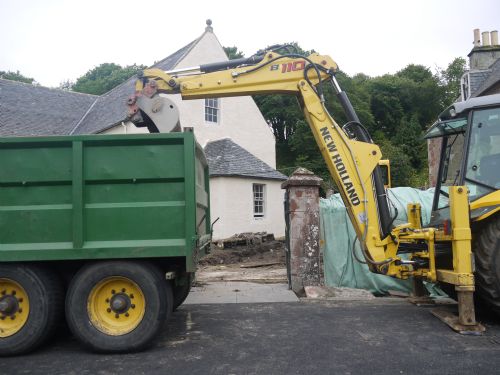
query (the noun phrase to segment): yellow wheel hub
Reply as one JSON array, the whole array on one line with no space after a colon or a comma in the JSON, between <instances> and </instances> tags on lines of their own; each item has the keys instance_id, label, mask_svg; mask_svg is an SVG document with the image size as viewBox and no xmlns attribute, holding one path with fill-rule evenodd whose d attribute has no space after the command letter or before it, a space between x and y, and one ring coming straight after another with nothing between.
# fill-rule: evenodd
<instances>
[{"instance_id":1,"label":"yellow wheel hub","mask_svg":"<svg viewBox=\"0 0 500 375\"><path fill-rule=\"evenodd\" d=\"M101 280L92 290L88 297L87 306L88 313L91 323L100 331L106 334L114 336L124 335L134 330L140 323L144 317L146 305L145 299L141 289L136 283L125 277L117 276L113 276Z\"/></svg>"},{"instance_id":2,"label":"yellow wheel hub","mask_svg":"<svg viewBox=\"0 0 500 375\"><path fill-rule=\"evenodd\" d=\"M30 309L28 296L25 290L20 284L13 280L5 278L0 278L0 338L5 338L13 335L20 331L24 326L28 319Z\"/></svg>"}]
</instances>

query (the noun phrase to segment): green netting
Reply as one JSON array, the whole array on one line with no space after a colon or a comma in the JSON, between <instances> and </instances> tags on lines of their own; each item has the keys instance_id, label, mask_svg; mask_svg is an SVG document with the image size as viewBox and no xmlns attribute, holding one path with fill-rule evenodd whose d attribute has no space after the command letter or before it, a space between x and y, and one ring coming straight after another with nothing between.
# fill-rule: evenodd
<instances>
[{"instance_id":1,"label":"green netting","mask_svg":"<svg viewBox=\"0 0 500 375\"><path fill-rule=\"evenodd\" d=\"M355 232L348 217L345 207L339 195L335 194L329 198L320 200L321 245L324 258L324 266L325 282L327 286L356 288L368 290L375 294L387 294L389 290L411 293L411 280L399 280L387 276L371 273L366 264L359 263L354 257L352 253L353 244L356 237ZM433 196L433 188L426 191L405 187L388 189L388 197L397 210L397 216L394 224L398 225L408 222L406 208L408 203L420 203L422 208L422 217L423 225L427 224L430 219ZM431 284L425 285L432 295L443 295L442 291ZM355 249L358 258L362 259L361 250L356 240ZM391 213L395 215L395 210L391 206Z\"/></svg>"}]
</instances>

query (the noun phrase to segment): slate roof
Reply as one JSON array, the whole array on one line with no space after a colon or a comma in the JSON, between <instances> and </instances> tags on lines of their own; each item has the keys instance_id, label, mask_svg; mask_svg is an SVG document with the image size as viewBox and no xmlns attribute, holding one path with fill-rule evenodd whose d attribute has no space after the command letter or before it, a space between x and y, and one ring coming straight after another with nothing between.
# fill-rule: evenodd
<instances>
[{"instance_id":1,"label":"slate roof","mask_svg":"<svg viewBox=\"0 0 500 375\"><path fill-rule=\"evenodd\" d=\"M486 71L487 75L475 89L470 91L473 92L472 96L475 97L481 95L491 87L500 82L500 59L498 59L490 66L488 71Z\"/></svg>"},{"instance_id":2,"label":"slate roof","mask_svg":"<svg viewBox=\"0 0 500 375\"><path fill-rule=\"evenodd\" d=\"M99 97L92 95L48 88L4 79L0 79L0 136L24 136L57 135L69 134L71 130L85 114L90 106Z\"/></svg>"},{"instance_id":3,"label":"slate roof","mask_svg":"<svg viewBox=\"0 0 500 375\"><path fill-rule=\"evenodd\" d=\"M259 179L286 180L287 176L277 171L258 158L229 139L221 139L207 144L204 149L209 165L210 177L251 177Z\"/></svg>"},{"instance_id":4,"label":"slate roof","mask_svg":"<svg viewBox=\"0 0 500 375\"><path fill-rule=\"evenodd\" d=\"M53 89L4 79L0 79L0 136L25 136L83 134L99 133L125 120L126 114L126 100L134 91L135 76L101 96L98 96L57 89ZM169 70L176 66L179 62L194 46L199 41L200 37L166 58L156 63L152 67Z\"/></svg>"},{"instance_id":5,"label":"slate roof","mask_svg":"<svg viewBox=\"0 0 500 375\"><path fill-rule=\"evenodd\" d=\"M491 72L490 70L479 70L477 71L470 71L469 74L469 82L470 92L472 97L476 96L478 90L487 79Z\"/></svg>"}]
</instances>

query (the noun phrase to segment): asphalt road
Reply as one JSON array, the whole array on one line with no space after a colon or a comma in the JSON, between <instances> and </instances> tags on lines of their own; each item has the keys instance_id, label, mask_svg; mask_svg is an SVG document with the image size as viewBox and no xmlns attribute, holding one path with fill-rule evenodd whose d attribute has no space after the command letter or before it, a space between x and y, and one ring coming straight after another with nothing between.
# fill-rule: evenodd
<instances>
[{"instance_id":1,"label":"asphalt road","mask_svg":"<svg viewBox=\"0 0 500 375\"><path fill-rule=\"evenodd\" d=\"M153 347L144 352L124 355L99 355L86 352L64 329L50 344L29 356L0 359L0 374L236 374L421 374L500 374L500 320L490 317L480 317L488 330L484 336L463 336L455 333L429 313L429 308L415 306L403 301L392 302L377 300L373 302L321 302L185 305L178 310Z\"/></svg>"}]
</instances>

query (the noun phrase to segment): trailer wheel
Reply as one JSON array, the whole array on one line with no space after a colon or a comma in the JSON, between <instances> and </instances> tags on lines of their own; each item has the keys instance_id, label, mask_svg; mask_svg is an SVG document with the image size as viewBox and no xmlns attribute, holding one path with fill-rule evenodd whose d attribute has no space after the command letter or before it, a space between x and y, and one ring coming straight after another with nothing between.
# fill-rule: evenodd
<instances>
[{"instance_id":1,"label":"trailer wheel","mask_svg":"<svg viewBox=\"0 0 500 375\"><path fill-rule=\"evenodd\" d=\"M33 350L47 340L54 331L61 315L63 304L63 292L61 283L56 276L43 267L32 265L10 264L0 264L0 356L23 354Z\"/></svg>"},{"instance_id":2,"label":"trailer wheel","mask_svg":"<svg viewBox=\"0 0 500 375\"><path fill-rule=\"evenodd\" d=\"M173 306L172 286L163 279L162 275L156 267L146 262L112 261L103 261L85 266L75 275L69 287L66 300L66 313L68 324L72 332L82 343L93 351L102 352L129 352L141 350L148 346L160 331L164 323L171 314Z\"/></svg>"},{"instance_id":3,"label":"trailer wheel","mask_svg":"<svg viewBox=\"0 0 500 375\"><path fill-rule=\"evenodd\" d=\"M486 304L498 315L500 315L500 216L496 214L496 217L484 226L481 229L475 239L473 248L475 257L476 271L475 273L476 277L477 295L482 303Z\"/></svg>"},{"instance_id":4,"label":"trailer wheel","mask_svg":"<svg viewBox=\"0 0 500 375\"><path fill-rule=\"evenodd\" d=\"M174 303L173 308L174 311L184 302L189 294L191 288L191 284L193 279L192 273L186 273L185 275L185 279L184 284L180 285L174 285L173 288Z\"/></svg>"}]
</instances>

